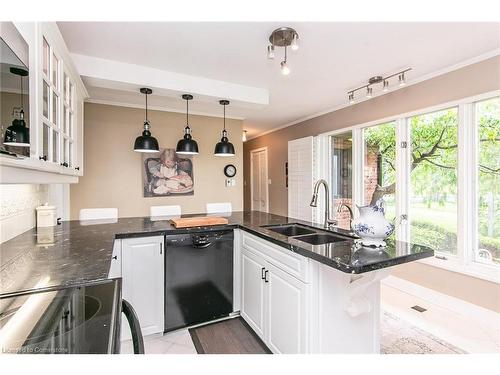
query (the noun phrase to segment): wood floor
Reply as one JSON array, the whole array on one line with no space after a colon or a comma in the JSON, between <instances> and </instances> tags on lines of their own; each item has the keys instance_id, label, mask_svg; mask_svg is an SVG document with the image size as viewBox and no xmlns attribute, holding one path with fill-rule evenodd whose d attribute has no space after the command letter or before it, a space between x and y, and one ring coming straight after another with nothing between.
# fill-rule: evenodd
<instances>
[{"instance_id":1,"label":"wood floor","mask_svg":"<svg viewBox=\"0 0 500 375\"><path fill-rule=\"evenodd\" d=\"M195 328L188 329L196 349L199 354L270 354L271 352L257 335L253 331L241 317L231 319Z\"/></svg>"}]
</instances>

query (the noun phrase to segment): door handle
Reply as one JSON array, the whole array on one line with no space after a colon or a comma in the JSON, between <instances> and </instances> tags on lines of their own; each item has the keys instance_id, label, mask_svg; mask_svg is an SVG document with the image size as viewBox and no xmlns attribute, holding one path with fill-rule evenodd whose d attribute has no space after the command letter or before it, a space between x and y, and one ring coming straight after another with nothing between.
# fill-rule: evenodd
<instances>
[{"instance_id":1,"label":"door handle","mask_svg":"<svg viewBox=\"0 0 500 375\"><path fill-rule=\"evenodd\" d=\"M269 281L267 277L269 271L267 270L265 270L264 275L264 279L267 284Z\"/></svg>"},{"instance_id":2,"label":"door handle","mask_svg":"<svg viewBox=\"0 0 500 375\"><path fill-rule=\"evenodd\" d=\"M263 266L261 269L261 279L265 280L265 269Z\"/></svg>"}]
</instances>

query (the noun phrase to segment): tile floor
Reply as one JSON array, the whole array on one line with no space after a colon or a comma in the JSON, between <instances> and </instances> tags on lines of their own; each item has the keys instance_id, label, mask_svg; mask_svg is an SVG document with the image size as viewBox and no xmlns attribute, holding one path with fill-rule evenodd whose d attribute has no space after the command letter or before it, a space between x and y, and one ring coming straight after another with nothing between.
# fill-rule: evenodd
<instances>
[{"instance_id":1,"label":"tile floor","mask_svg":"<svg viewBox=\"0 0 500 375\"><path fill-rule=\"evenodd\" d=\"M159 334L149 335L144 337L145 353L148 354L197 354L196 350L187 329L184 329L165 334ZM133 354L133 347L131 339L126 341L122 341L121 346L121 354Z\"/></svg>"}]
</instances>

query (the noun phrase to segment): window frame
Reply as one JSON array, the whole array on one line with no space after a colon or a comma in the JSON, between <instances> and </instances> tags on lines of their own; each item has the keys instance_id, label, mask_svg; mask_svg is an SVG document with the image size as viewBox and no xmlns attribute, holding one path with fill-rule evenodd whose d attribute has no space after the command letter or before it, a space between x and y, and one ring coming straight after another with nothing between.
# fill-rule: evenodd
<instances>
[{"instance_id":1,"label":"window frame","mask_svg":"<svg viewBox=\"0 0 500 375\"><path fill-rule=\"evenodd\" d=\"M478 178L477 167L479 147L477 147L477 138L478 126L476 122L475 109L476 103L500 96L500 89L452 101L351 126L317 135L321 146L319 160L328 160L327 164L323 162L319 178L324 178L330 181L330 166L325 168L329 162L331 154L330 147L330 137L345 132L352 131L353 143L353 164L352 168L353 204L363 205L364 149L363 129L389 122L394 121L396 130L396 197L396 239L407 241L409 237L410 221L402 219L403 215L408 215L409 209L410 175L410 168L407 167L410 159L411 147L402 148L402 141L410 145L410 132L409 119L414 116L430 113L455 107L458 109L457 190L457 255L437 251L434 257L418 260L418 262L498 283L500 283L500 265L492 265L480 263L475 260L475 249L478 236L477 226L478 200ZM354 209L355 218L360 214Z\"/></svg>"}]
</instances>

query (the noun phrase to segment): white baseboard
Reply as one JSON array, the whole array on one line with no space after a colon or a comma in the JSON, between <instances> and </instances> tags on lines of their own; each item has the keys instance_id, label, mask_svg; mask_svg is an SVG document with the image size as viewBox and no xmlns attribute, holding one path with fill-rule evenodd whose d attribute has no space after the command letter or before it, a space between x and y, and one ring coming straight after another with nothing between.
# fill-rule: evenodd
<instances>
[{"instance_id":1,"label":"white baseboard","mask_svg":"<svg viewBox=\"0 0 500 375\"><path fill-rule=\"evenodd\" d=\"M500 324L500 313L499 313L465 301L436 291L432 289L424 287L420 285L391 275L381 281L383 284L424 300L457 313L469 316L479 321L490 322L493 324Z\"/></svg>"}]
</instances>

